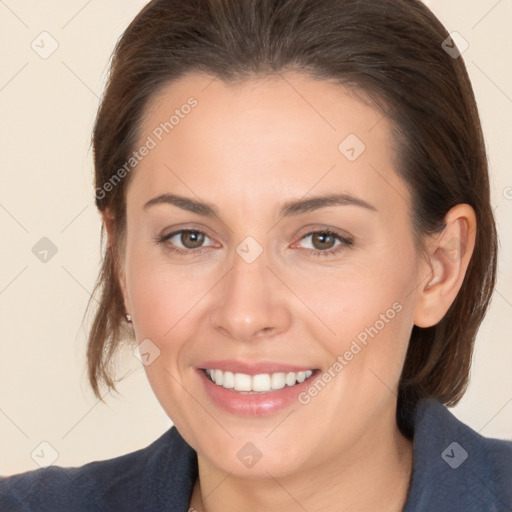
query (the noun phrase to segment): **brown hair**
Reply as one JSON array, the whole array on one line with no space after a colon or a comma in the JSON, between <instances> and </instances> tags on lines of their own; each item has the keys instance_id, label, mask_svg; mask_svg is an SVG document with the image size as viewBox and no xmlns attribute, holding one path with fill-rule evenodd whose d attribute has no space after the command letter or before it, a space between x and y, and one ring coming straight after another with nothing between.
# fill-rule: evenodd
<instances>
[{"instance_id":1,"label":"brown hair","mask_svg":"<svg viewBox=\"0 0 512 512\"><path fill-rule=\"evenodd\" d=\"M474 341L495 286L498 241L490 197L486 152L473 90L462 58L451 57L441 45L450 36L435 16L418 0L153 0L144 7L120 38L114 51L108 83L96 118L93 139L97 209L104 211L107 207L115 217L115 247L105 251L100 272L94 291L102 290L90 333L87 357L89 380L96 395L100 398L100 382L115 390L111 364L119 343L126 337L123 300L118 280L119 258L123 253L126 213L125 192L133 172L118 180L113 188L105 186L128 160L140 135L140 127L148 103L161 89L188 72L204 72L232 83L291 69L318 79L332 79L369 97L393 122L398 174L404 179L413 197L411 212L418 249L424 250L423 237L443 229L445 215L455 204L466 203L475 209L477 220L476 246L460 291L442 321L430 328L413 327L399 388L397 419L401 431L411 436L411 414L420 397L433 397L448 405L456 405L467 388Z\"/></svg>"}]
</instances>

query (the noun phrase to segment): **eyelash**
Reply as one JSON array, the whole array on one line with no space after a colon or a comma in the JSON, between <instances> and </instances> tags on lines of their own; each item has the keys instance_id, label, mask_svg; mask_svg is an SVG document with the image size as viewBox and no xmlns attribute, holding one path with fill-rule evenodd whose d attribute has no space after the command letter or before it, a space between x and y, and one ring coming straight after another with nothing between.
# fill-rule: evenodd
<instances>
[{"instance_id":1,"label":"eyelash","mask_svg":"<svg viewBox=\"0 0 512 512\"><path fill-rule=\"evenodd\" d=\"M354 243L353 239L342 236L333 230L325 229L310 232L301 237L300 241L312 235L321 234L331 236L337 239L341 242L340 244L331 249L321 250L309 249L310 255L318 257L332 255L336 255L347 248L352 247ZM153 239L156 244L166 244L167 241L175 236L184 232L188 232L208 236L207 234L200 230L188 229L182 229L163 236L158 236ZM203 253L205 248L191 249L182 249L174 246L172 247L168 247L168 249L180 255L188 256L192 255L197 257Z\"/></svg>"}]
</instances>

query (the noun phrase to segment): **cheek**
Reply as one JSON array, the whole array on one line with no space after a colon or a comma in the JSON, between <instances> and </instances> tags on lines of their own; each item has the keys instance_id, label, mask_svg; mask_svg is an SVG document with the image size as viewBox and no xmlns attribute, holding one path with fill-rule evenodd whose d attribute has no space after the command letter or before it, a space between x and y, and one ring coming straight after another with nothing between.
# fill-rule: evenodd
<instances>
[{"instance_id":1,"label":"cheek","mask_svg":"<svg viewBox=\"0 0 512 512\"><path fill-rule=\"evenodd\" d=\"M375 266L358 265L346 270L342 269L332 271L328 276L324 276L320 279L313 279L295 274L294 291L298 297L302 299L309 312L304 313L310 325L317 324L321 338L326 339L326 334L330 333L329 339L335 344L344 339L356 337L359 333L363 333L360 338L364 340L364 330L377 324L377 330L382 331L398 318L397 310L404 309L410 300L406 295L411 291L412 269L402 266L400 270L394 269L380 261Z\"/></svg>"},{"instance_id":2,"label":"cheek","mask_svg":"<svg viewBox=\"0 0 512 512\"><path fill-rule=\"evenodd\" d=\"M149 252L134 251L128 261L127 282L127 289L133 309L136 314L136 327L139 341L142 337L153 339L158 343L163 343L167 340L172 338L174 331L181 329L186 325L189 315L193 312L194 306L197 302L202 290L200 281L186 278L186 269L167 265L160 254L157 258Z\"/></svg>"},{"instance_id":3,"label":"cheek","mask_svg":"<svg viewBox=\"0 0 512 512\"><path fill-rule=\"evenodd\" d=\"M156 397L165 411L172 419L181 417L188 398L181 385L184 380L182 362L190 349L186 342L192 335L194 327L194 305L201 295L196 286L191 286L179 271L170 271L169 266L155 261L143 254L133 254L127 273L127 287L134 313L134 328L141 352L145 348L151 355L151 361L144 362L144 369L150 385Z\"/></svg>"},{"instance_id":4,"label":"cheek","mask_svg":"<svg viewBox=\"0 0 512 512\"><path fill-rule=\"evenodd\" d=\"M369 372L369 367L386 382L396 383L401 371L413 323L414 295L416 260L412 248L403 246L398 259L396 247L383 248L378 255L368 256L346 270L338 269L322 280L311 281L304 277L296 280L297 295L307 298L307 305L317 318L307 314L312 320L307 323L314 329L313 339L320 340L333 359L341 355L347 362L345 375L360 379L363 373L369 384L379 385L375 375Z\"/></svg>"}]
</instances>

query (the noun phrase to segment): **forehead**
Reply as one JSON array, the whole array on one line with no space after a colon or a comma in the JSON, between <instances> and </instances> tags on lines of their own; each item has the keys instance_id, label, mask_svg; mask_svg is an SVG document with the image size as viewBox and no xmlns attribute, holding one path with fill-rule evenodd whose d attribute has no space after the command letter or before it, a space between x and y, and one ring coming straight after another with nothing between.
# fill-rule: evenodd
<instances>
[{"instance_id":1,"label":"forehead","mask_svg":"<svg viewBox=\"0 0 512 512\"><path fill-rule=\"evenodd\" d=\"M153 97L146 110L139 139L139 146L150 138L154 146L137 168L132 194L140 203L144 198L174 189L184 192L191 187L194 194L212 199L228 194L248 201L264 194L269 202L274 192L276 197L304 195L309 191L322 192L346 189L376 204L392 203L396 207L398 197L403 201L407 196L407 189L395 171L390 124L380 111L343 86L324 80L317 80L295 73L257 78L233 85L208 75L189 74L168 85Z\"/></svg>"}]
</instances>

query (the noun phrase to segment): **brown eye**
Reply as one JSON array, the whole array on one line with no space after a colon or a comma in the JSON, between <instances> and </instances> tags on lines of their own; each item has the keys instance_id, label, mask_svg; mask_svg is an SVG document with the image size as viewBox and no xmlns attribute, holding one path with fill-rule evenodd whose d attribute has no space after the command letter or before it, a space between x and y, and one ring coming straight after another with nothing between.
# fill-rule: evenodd
<instances>
[{"instance_id":1,"label":"brown eye","mask_svg":"<svg viewBox=\"0 0 512 512\"><path fill-rule=\"evenodd\" d=\"M353 246L354 242L351 238L347 238L333 231L327 230L321 230L317 231L311 232L301 238L301 243L303 244L303 248L307 249L311 255L318 256L324 256L335 255L348 248Z\"/></svg>"},{"instance_id":2,"label":"brown eye","mask_svg":"<svg viewBox=\"0 0 512 512\"><path fill-rule=\"evenodd\" d=\"M188 249L196 249L202 246L204 242L205 238L205 234L197 231L189 231L185 230L181 232L180 241L183 246Z\"/></svg>"},{"instance_id":3,"label":"brown eye","mask_svg":"<svg viewBox=\"0 0 512 512\"><path fill-rule=\"evenodd\" d=\"M161 244L166 248L171 249L180 254L198 255L203 249L207 249L209 247L203 243L210 238L204 233L197 230L186 229L174 232L164 236L159 236L154 239L155 243Z\"/></svg>"},{"instance_id":4,"label":"brown eye","mask_svg":"<svg viewBox=\"0 0 512 512\"><path fill-rule=\"evenodd\" d=\"M318 232L311 235L312 243L313 247L318 250L325 250L333 248L336 242L337 237L327 233Z\"/></svg>"}]
</instances>

